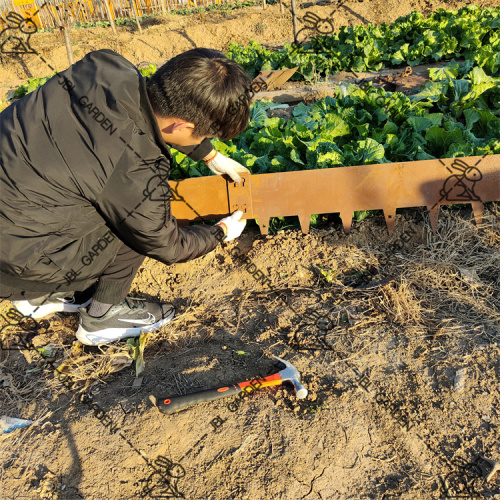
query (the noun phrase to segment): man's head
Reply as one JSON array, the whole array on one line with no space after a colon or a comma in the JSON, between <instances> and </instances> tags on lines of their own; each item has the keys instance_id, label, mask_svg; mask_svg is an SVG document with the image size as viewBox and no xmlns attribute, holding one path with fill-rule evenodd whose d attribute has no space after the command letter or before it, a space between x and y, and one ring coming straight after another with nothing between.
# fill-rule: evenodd
<instances>
[{"instance_id":1,"label":"man's head","mask_svg":"<svg viewBox=\"0 0 500 500\"><path fill-rule=\"evenodd\" d=\"M221 52L212 49L196 48L183 53L173 58L157 70L153 76L147 79L147 91L164 139L167 142L184 146L200 143L205 137L218 137L224 140L234 137L247 128L249 117L249 100L242 97L249 94L251 81L242 68L234 61L228 58Z\"/></svg>"}]
</instances>

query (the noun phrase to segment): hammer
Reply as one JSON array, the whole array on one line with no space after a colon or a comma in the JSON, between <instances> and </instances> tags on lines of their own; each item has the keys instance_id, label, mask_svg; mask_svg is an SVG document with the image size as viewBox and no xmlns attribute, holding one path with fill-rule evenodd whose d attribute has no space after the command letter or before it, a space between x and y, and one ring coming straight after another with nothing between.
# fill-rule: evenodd
<instances>
[{"instance_id":1,"label":"hammer","mask_svg":"<svg viewBox=\"0 0 500 500\"><path fill-rule=\"evenodd\" d=\"M253 380L239 383L228 386L219 387L195 393L180 396L160 398L159 402L152 394L149 398L155 406L157 406L161 413L170 414L192 405L210 401L237 394L243 391L245 387L252 386ZM262 384L257 388L279 385L287 381L291 382L294 386L296 397L301 400L306 397L308 393L307 389L300 383L300 374L296 368L290 363L275 356L271 356L286 366L278 373L257 380Z\"/></svg>"}]
</instances>

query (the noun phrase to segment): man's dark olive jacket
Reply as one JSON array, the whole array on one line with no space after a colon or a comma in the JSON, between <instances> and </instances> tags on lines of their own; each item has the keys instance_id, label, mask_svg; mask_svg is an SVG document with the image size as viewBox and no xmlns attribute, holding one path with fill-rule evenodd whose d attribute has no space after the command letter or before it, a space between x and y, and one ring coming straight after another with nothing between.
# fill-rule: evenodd
<instances>
[{"instance_id":1,"label":"man's dark olive jacket","mask_svg":"<svg viewBox=\"0 0 500 500\"><path fill-rule=\"evenodd\" d=\"M221 228L210 226L179 227L171 212L166 177L169 173L172 156L162 137L146 92L146 80L130 62L111 50L100 50L91 53L0 113L0 266L2 283L24 290L51 291L55 284L68 284L68 280L79 282L95 281L114 258L122 242L136 251L166 264L187 261L208 253L218 245ZM212 150L211 142L206 138L199 147L178 148L198 162ZM196 206L196 200L187 200L191 205Z\"/></svg>"}]
</instances>

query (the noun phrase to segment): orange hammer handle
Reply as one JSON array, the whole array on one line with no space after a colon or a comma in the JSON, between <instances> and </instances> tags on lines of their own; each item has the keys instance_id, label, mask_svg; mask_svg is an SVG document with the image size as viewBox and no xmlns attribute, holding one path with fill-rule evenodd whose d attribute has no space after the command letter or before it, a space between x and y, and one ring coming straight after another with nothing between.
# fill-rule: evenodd
<instances>
[{"instance_id":1,"label":"orange hammer handle","mask_svg":"<svg viewBox=\"0 0 500 500\"><path fill-rule=\"evenodd\" d=\"M282 382L281 377L279 373L277 373L267 377L259 379L257 379L260 384L259 389L265 387L273 386L282 384ZM236 384L243 390L243 388L252 385L252 381L246 381L244 382Z\"/></svg>"}]
</instances>

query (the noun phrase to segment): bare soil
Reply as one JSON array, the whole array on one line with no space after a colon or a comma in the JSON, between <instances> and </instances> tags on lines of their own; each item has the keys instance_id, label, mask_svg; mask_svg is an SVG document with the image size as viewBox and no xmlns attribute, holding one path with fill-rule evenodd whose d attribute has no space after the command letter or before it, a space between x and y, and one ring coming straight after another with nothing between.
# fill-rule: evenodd
<instances>
[{"instance_id":1,"label":"bare soil","mask_svg":"<svg viewBox=\"0 0 500 500\"><path fill-rule=\"evenodd\" d=\"M75 376L71 391L61 385L50 369L27 373L43 363L32 351L2 351L0 367L3 378L1 413L34 420L46 417L40 424L5 435L1 448L1 487L7 498L116 499L140 498L146 484L155 485L149 498L168 498L169 490L145 463L161 455L184 468L184 478L164 477L187 499L329 498L445 498L446 492L438 477L445 480L449 493L463 491L463 479L484 498L500 498L500 478L497 473L487 484L488 462L480 462L481 469L468 465L469 477L460 468L481 455L499 461L499 290L500 240L498 208L490 207L481 228L475 227L468 210L441 214L438 235L431 234L424 210L398 216L395 233L389 238L381 216L358 223L348 237L335 221L304 236L298 229L283 230L271 237L249 230L242 237L193 262L166 267L148 259L133 283L132 295L174 302L177 317L148 340L145 353L146 367L141 387L133 388L135 371L132 365L112 375L103 370ZM295 364L310 395L298 401L291 385L259 389L236 407L228 405L235 397L198 405L170 415L160 414L147 397L152 394L160 398L226 385L274 373L271 353ZM101 363L124 345L79 349L74 341L75 315L47 317L49 323L33 341L37 347L51 343L56 349L56 367L65 357L84 367ZM257 284L241 261L229 253L235 246L272 280L271 288ZM97 407L77 402L86 381ZM330 320L316 324L304 316L307 307ZM391 244L405 234L413 235L401 251L391 250ZM53 484L52 497L35 492L45 484ZM461 368L467 369L462 390L455 376ZM108 426L99 407L107 414L115 431ZM384 254L390 261L382 266L379 261ZM178 468L169 472L179 477L183 471Z\"/></svg>"},{"instance_id":2,"label":"bare soil","mask_svg":"<svg viewBox=\"0 0 500 500\"><path fill-rule=\"evenodd\" d=\"M284 0L284 13L280 12L279 4L271 5L264 10L257 6L223 12L214 11L190 16L170 15L146 19L143 24L143 34L139 34L137 27L117 27L118 35L114 36L110 28L71 29L71 37L76 62L92 50L110 49L119 53L136 65L145 62L160 64L180 53L196 47L206 47L226 51L232 41L245 44L252 39L270 48L280 48L286 41L293 42L292 18L289 1ZM379 24L383 22L390 23L416 9L426 15L440 8L457 9L469 4L487 7L500 6L500 0L478 0L474 2L457 0L404 0L373 0L349 1L337 8L335 2L328 0L314 5L310 2L297 2L299 9L299 30L308 25L302 20L308 11L322 18L330 19L336 31L341 27L369 23ZM41 56L55 69L62 71L69 65L62 33L56 30L52 32L37 33L30 38L30 44L38 54L29 54L21 56L0 55L0 84L6 89L17 86L32 77L43 77L53 73ZM302 32L301 37L308 38L307 33ZM5 96L0 92L0 99Z\"/></svg>"},{"instance_id":3,"label":"bare soil","mask_svg":"<svg viewBox=\"0 0 500 500\"><path fill-rule=\"evenodd\" d=\"M0 497L20 499L116 499L183 497L187 499L439 499L448 496L500 498L500 471L486 481L492 467L484 458L500 462L499 404L500 304L500 207L489 203L481 227L475 226L470 209L442 210L436 235L430 231L426 210L415 209L398 215L393 236L389 236L381 215L354 224L350 235L344 235L339 219L331 216L306 236L295 226L264 237L251 224L239 239L189 263L165 266L147 258L133 284L130 295L173 302L177 312L174 320L148 338L144 355L146 367L138 384L134 365L127 361L125 342L99 348L82 348L75 340L77 315L48 316L32 341L37 348L51 344L55 367L65 361L70 380L64 386L33 350L0 350L0 415L37 420L36 424L0 437ZM131 28L122 28L116 43L109 29L73 30L72 41L81 41L77 58L96 48L113 48L134 62L158 62L197 45L225 49L232 39L244 44L251 38L274 47L292 39L290 14L280 14L278 5L263 11L259 8L205 15L206 25L198 17L171 16L147 28L141 37ZM271 354L286 359L298 369L310 394L300 401L290 384L261 389L243 399L235 412L234 397L197 405L171 415L160 414L148 399L151 394L159 399L231 384L276 372ZM347 4L335 17L335 23L388 22L415 9L427 13L438 8L459 8L464 2L398 2L390 0ZM3 61L1 77L5 85L49 73L37 56L26 56L23 64ZM65 51L56 33L36 34L35 46L59 70L67 66ZM231 249L236 248L270 279L271 287L257 282ZM7 347L21 328L14 325L1 332ZM308 308L325 317L317 323L304 314ZM332 11L331 4L307 9L319 14ZM92 395L92 403L79 401L85 389ZM12 304L3 301L0 311L4 316ZM392 243L407 240L400 251Z\"/></svg>"}]
</instances>

